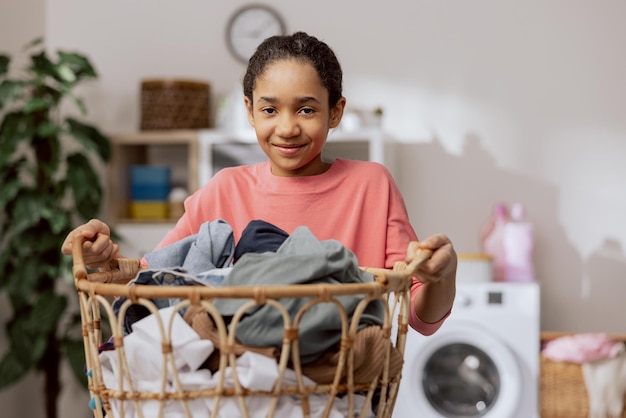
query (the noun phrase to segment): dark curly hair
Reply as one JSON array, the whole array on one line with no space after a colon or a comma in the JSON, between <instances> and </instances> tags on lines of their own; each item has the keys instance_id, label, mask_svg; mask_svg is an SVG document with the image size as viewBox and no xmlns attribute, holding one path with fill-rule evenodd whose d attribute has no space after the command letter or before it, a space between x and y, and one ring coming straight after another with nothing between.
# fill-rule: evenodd
<instances>
[{"instance_id":1,"label":"dark curly hair","mask_svg":"<svg viewBox=\"0 0 626 418\"><path fill-rule=\"evenodd\" d=\"M243 81L243 94L253 103L252 93L255 87L257 78L263 74L267 66L278 61L288 59L294 59L309 63L315 68L321 80L322 84L327 90L329 94L329 107L334 107L342 96L342 69L336 56L332 50L327 44L304 32L297 32L292 35L270 37L263 41L249 60L248 65Z\"/></svg>"}]
</instances>

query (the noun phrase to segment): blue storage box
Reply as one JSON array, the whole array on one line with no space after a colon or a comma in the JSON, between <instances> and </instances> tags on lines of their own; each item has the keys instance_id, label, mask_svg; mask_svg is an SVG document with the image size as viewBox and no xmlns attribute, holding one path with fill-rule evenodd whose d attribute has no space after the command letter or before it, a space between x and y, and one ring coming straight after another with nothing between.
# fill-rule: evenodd
<instances>
[{"instance_id":1,"label":"blue storage box","mask_svg":"<svg viewBox=\"0 0 626 418\"><path fill-rule=\"evenodd\" d=\"M170 170L169 166L143 165L133 165L130 167L131 191L131 200L136 201L167 201L171 189Z\"/></svg>"}]
</instances>

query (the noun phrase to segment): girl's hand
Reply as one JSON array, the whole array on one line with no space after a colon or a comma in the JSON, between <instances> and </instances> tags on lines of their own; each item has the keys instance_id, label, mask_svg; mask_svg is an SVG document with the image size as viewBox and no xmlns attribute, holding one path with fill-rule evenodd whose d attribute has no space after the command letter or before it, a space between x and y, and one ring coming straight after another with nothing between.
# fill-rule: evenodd
<instances>
[{"instance_id":1,"label":"girl's hand","mask_svg":"<svg viewBox=\"0 0 626 418\"><path fill-rule=\"evenodd\" d=\"M414 241L409 244L407 251L407 264L416 257L419 250L424 249L432 251L431 257L418 265L413 275L420 281L425 284L432 283L442 283L451 280L454 282L456 274L457 264L457 255L449 238L442 234L437 234L428 237L421 241Z\"/></svg>"},{"instance_id":2,"label":"girl's hand","mask_svg":"<svg viewBox=\"0 0 626 418\"><path fill-rule=\"evenodd\" d=\"M81 236L85 238L83 245L83 255L85 265L89 268L107 267L110 260L119 256L118 252L119 246L112 241L110 237L110 228L104 222L92 218L89 222L78 227L68 234L62 246L62 250L63 254L72 255L73 238Z\"/></svg>"}]
</instances>

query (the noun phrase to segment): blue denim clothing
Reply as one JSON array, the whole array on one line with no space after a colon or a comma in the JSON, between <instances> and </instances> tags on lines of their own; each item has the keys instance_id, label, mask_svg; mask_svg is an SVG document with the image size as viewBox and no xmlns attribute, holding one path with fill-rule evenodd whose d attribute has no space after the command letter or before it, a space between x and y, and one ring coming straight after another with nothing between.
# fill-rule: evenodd
<instances>
[{"instance_id":1,"label":"blue denim clothing","mask_svg":"<svg viewBox=\"0 0 626 418\"><path fill-rule=\"evenodd\" d=\"M200 226L199 232L169 245L146 254L146 259L151 269L158 269L180 267L191 275L197 275L213 269L231 266L235 248L234 239L232 228L226 221L220 219L210 222L206 222Z\"/></svg>"},{"instance_id":2,"label":"blue denim clothing","mask_svg":"<svg viewBox=\"0 0 626 418\"><path fill-rule=\"evenodd\" d=\"M151 269L139 272L129 285L146 285L169 286L200 285L219 286L231 270L234 251L234 238L231 226L222 219L202 224L198 233L147 254L146 258ZM124 321L124 330L125 334L132 332L131 325L138 320L150 314L146 307L139 305L133 305L128 308ZM171 299L153 299L152 301L158 309L177 305L182 300L173 298ZM118 298L113 305L113 309L116 315L127 298ZM183 309L180 314L185 314Z\"/></svg>"},{"instance_id":3,"label":"blue denim clothing","mask_svg":"<svg viewBox=\"0 0 626 418\"><path fill-rule=\"evenodd\" d=\"M129 285L181 286L190 285L220 286L232 269L235 252L240 256L249 252L263 253L277 250L288 236L286 232L262 220L251 221L244 232L236 250L232 228L226 221L219 219L202 224L198 233L146 254L150 269L139 272ZM146 307L139 305L133 305L128 308L124 321L125 336L132 331L132 324L150 314ZM174 306L182 299L171 298L169 299L153 299L152 301L158 309ZM127 298L118 298L112 306L116 316ZM185 308L180 313L184 314Z\"/></svg>"}]
</instances>

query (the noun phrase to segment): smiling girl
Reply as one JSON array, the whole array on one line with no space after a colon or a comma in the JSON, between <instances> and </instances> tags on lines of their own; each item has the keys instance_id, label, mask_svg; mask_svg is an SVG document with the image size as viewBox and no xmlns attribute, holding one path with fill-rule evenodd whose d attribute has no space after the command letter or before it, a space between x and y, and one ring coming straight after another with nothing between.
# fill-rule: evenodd
<instances>
[{"instance_id":1,"label":"smiling girl","mask_svg":"<svg viewBox=\"0 0 626 418\"><path fill-rule=\"evenodd\" d=\"M425 336L435 332L449 314L454 299L457 258L451 242L444 234L438 234L419 241L410 223L403 198L389 171L382 164L337 158L333 161L324 161L322 153L330 129L339 126L346 103L342 93L342 69L333 51L323 42L300 31L292 35L271 37L265 40L250 59L243 83L244 99L250 124L254 127L259 145L268 157L266 162L222 169L204 186L185 201L185 213L159 244L160 248L197 233L203 223L221 218L232 226L236 243L250 220L265 220L290 234L299 226L307 226L319 240L335 239L354 252L361 266L392 268L396 261L412 260L419 248L432 250L431 258L419 266L415 274L411 291L412 306L409 324ZM63 253L70 254L73 235L81 234L90 240L84 244L85 262L93 267L101 265L117 255L118 246L111 241L109 227L100 220L93 220L73 230L63 245Z\"/></svg>"}]
</instances>

